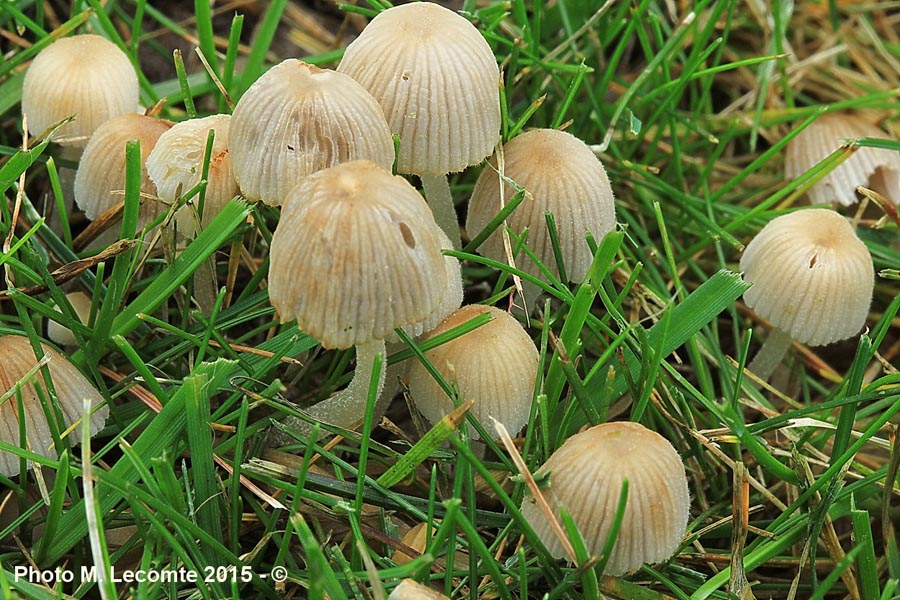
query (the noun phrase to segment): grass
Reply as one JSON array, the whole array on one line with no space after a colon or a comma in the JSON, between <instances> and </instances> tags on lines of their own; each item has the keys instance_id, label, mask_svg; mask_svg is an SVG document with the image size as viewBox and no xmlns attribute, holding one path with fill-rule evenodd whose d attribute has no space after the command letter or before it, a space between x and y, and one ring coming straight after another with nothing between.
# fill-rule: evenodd
<instances>
[{"instance_id":1,"label":"grass","mask_svg":"<svg viewBox=\"0 0 900 600\"><path fill-rule=\"evenodd\" d=\"M121 232L143 240L101 255L75 248L72 239L85 224L67 215L60 168L74 166L40 138L24 147L19 103L25 67L37 52L59 37L89 30L117 42L139 69L143 105L167 99L160 116L176 121L229 109L266 68L287 55L334 67L346 36L387 3L376 1L318 13L287 0L220 7L202 1L173 13L174 3L11 0L0 5L0 234L6 241L0 263L13 285L0 295L0 331L40 339L47 317L73 328L80 346L68 356L108 399L112 417L93 442L45 459L6 443L1 448L41 464L39 472L0 479L0 596L42 599L63 597L210 598L382 598L405 576L429 583L453 598L848 598L871 600L899 597L900 557L896 540L898 371L898 216L871 203L853 216L880 272L866 332L858 339L823 348L796 347L778 385L760 387L741 371L767 331L739 299L746 286L735 272L743 245L772 217L805 204L804 191L853 152L853 144L837 151L796 181L783 181L784 146L824 110L865 110L896 134L900 55L895 13L888 2L695 2L690 13L683 2L463 1L462 12L482 30L503 69L503 139L532 127L562 127L591 144L606 166L617 195L618 230L595 244L595 261L585 282L535 281L550 297L529 326L542 360L530 425L515 442L531 472L582 426L614 418L636 420L667 437L686 461L693 503L688 534L673 559L619 579L603 576L603 557L591 557L573 535L579 567L553 560L517 510L526 488L506 450L491 441L484 459L467 444L471 427L490 428L458 413L429 430L399 397L383 425L366 418L356 433L321 425L322 438L287 433L290 443L274 449L268 440L279 419L347 384L353 353L328 351L273 313L266 291L267 252L278 210L236 199L180 253L148 250L153 233L136 231L138 158L133 148ZM478 255L479 232L468 232L473 241L460 252L468 300L507 306L513 276L530 276ZM80 568L193 572L200 582L82 582ZM192 303L193 274L212 260L220 289L209 314ZM90 324L78 325L63 295L73 285L96 298ZM474 322L421 345L410 339L387 359L388 367L464 332ZM34 582L16 574L28 567L76 572L73 582ZM455 199L464 204L479 170L474 168L451 179ZM429 534L418 552L402 540L407 528L424 521ZM62 217L60 234L41 221L44 209ZM857 144L900 149L899 143L864 139ZM60 265L70 265L72 280L64 284ZM395 563L396 549L414 559Z\"/></svg>"}]
</instances>

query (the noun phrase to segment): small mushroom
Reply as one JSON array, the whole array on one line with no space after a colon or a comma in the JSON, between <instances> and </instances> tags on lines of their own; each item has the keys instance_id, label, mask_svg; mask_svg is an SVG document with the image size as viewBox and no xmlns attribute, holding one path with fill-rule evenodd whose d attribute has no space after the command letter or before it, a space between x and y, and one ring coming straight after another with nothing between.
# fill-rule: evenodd
<instances>
[{"instance_id":1,"label":"small mushroom","mask_svg":"<svg viewBox=\"0 0 900 600\"><path fill-rule=\"evenodd\" d=\"M581 533L588 551L598 556L607 541L615 516L623 481L628 480L628 496L621 525L604 574L618 576L635 571L646 563L658 563L671 557L681 543L686 531L690 506L688 484L683 463L678 453L665 438L637 423L627 422L611 422L592 427L567 439L534 474L550 477L548 485L542 488L542 494L557 519L561 507L565 507ZM549 522L532 497L524 498L521 512L553 557L565 557L563 543L556 537Z\"/></svg>"},{"instance_id":2,"label":"small mushroom","mask_svg":"<svg viewBox=\"0 0 900 600\"><path fill-rule=\"evenodd\" d=\"M858 186L867 186L883 194L896 204L900 201L900 154L891 150L869 147L858 147L855 152L810 188L807 193L812 204L829 204L835 202L848 206L858 203L856 191ZM861 138L891 139L884 131L862 116L849 113L827 113L820 116L790 141L787 147L785 161L785 178L794 179L802 175L844 144L850 141Z\"/></svg>"},{"instance_id":3,"label":"small mushroom","mask_svg":"<svg viewBox=\"0 0 900 600\"><path fill-rule=\"evenodd\" d=\"M544 266L559 275L545 216L548 211L554 215L563 262L568 280L579 281L586 276L593 258L585 237L588 232L599 242L616 225L614 199L609 179L601 162L583 141L568 133L550 129L537 129L518 135L503 147L505 168L502 175L525 188L525 200L506 218L506 225L517 234L528 228L527 244ZM473 238L502 210L497 156L493 156L478 178L469 204L466 229ZM479 251L486 257L503 262L507 260L502 234L502 224L483 243ZM515 257L517 267L531 275L543 279L543 273L525 254ZM526 302L532 308L539 288L530 284L525 286ZM504 181L505 201L512 199L516 192L512 186Z\"/></svg>"},{"instance_id":4,"label":"small mushroom","mask_svg":"<svg viewBox=\"0 0 900 600\"><path fill-rule=\"evenodd\" d=\"M489 314L492 318L488 323L426 352L428 360L447 382L458 390L460 401L473 400L472 414L482 423L489 424L488 418L492 417L503 424L510 432L519 431L527 422L530 414L538 368L539 356L536 347L519 322L507 312L487 305L468 305L459 309L446 318L423 339L427 340L465 323L482 314ZM416 361L409 367L408 376L409 393L417 408L430 422L435 423L455 408L450 399L423 365Z\"/></svg>"},{"instance_id":5,"label":"small mushroom","mask_svg":"<svg viewBox=\"0 0 900 600\"><path fill-rule=\"evenodd\" d=\"M845 339L858 333L865 323L873 295L874 267L870 253L844 217L830 209L807 209L780 216L769 222L746 247L739 263L745 280L753 284L744 294L744 302L761 317L771 323L773 328L763 347L748 368L762 379L767 381L791 344L791 339L813 346L825 345Z\"/></svg>"},{"instance_id":6,"label":"small mushroom","mask_svg":"<svg viewBox=\"0 0 900 600\"><path fill-rule=\"evenodd\" d=\"M385 340L397 328L427 320L441 304L448 287L448 269L441 248L441 234L420 194L403 178L391 175L386 169L370 161L353 161L314 173L301 181L288 197L270 246L269 299L283 322L296 318L298 326L327 348L357 348L355 376L346 390L312 407L307 412L324 421L347 428L364 414L375 354L384 355ZM380 394L385 371L381 370Z\"/></svg>"},{"instance_id":7,"label":"small mushroom","mask_svg":"<svg viewBox=\"0 0 900 600\"><path fill-rule=\"evenodd\" d=\"M438 592L411 579L405 579L389 593L388 600L450 600L446 596Z\"/></svg>"},{"instance_id":8,"label":"small mushroom","mask_svg":"<svg viewBox=\"0 0 900 600\"><path fill-rule=\"evenodd\" d=\"M92 307L92 300L83 291L75 291L66 294L66 298L78 319L83 324L87 324L89 320ZM47 323L47 337L56 343L63 346L77 346L77 340L73 332L67 327L50 318ZM62 312L59 308L57 312Z\"/></svg>"},{"instance_id":9,"label":"small mushroom","mask_svg":"<svg viewBox=\"0 0 900 600\"><path fill-rule=\"evenodd\" d=\"M75 120L61 127L54 133L53 142L84 147L95 130L112 117L138 111L139 89L137 75L127 55L115 44L96 34L83 34L59 39L40 52L33 61L26 74L22 89L22 111L27 117L30 131L38 133L58 121L74 115Z\"/></svg>"},{"instance_id":10,"label":"small mushroom","mask_svg":"<svg viewBox=\"0 0 900 600\"><path fill-rule=\"evenodd\" d=\"M393 7L379 13L347 48L337 69L359 81L380 103L391 129L400 139L397 161L398 172L419 175L436 220L452 242L455 249L460 247L459 227L446 175L478 163L491 153L499 138L500 126L499 69L490 47L476 27L459 14L432 2L417 2Z\"/></svg>"},{"instance_id":11,"label":"small mushroom","mask_svg":"<svg viewBox=\"0 0 900 600\"><path fill-rule=\"evenodd\" d=\"M244 196L270 204L281 204L295 185L305 176L322 169L353 160L370 160L390 169L394 160L393 140L382 111L376 100L352 78L345 74L316 67L295 59L288 59L270 69L245 92L235 107L230 127L228 143L235 177Z\"/></svg>"},{"instance_id":12,"label":"small mushroom","mask_svg":"<svg viewBox=\"0 0 900 600\"><path fill-rule=\"evenodd\" d=\"M29 338L17 335L0 336L0 396L11 394L0 406L0 440L13 445L27 448L40 455L50 457L57 457L50 425L38 395L39 393L49 401L51 397L40 372L33 373L28 381L22 382L39 363ZM60 432L84 418L90 419L90 432L92 436L100 431L105 423L109 410L99 393L71 362L49 346L41 344L42 353L47 360L47 365L58 402L50 402L51 407L58 406L62 421L55 426ZM20 457L0 450L0 473L7 476L18 475L20 467ZM93 412L89 415L83 415L83 400L88 398ZM74 444L80 440L79 431L73 431L70 435L70 442ZM25 439L20 441L20 423L23 418L25 423ZM20 414L18 394L21 396L21 407L24 412Z\"/></svg>"},{"instance_id":13,"label":"small mushroom","mask_svg":"<svg viewBox=\"0 0 900 600\"><path fill-rule=\"evenodd\" d=\"M233 175L228 146L228 138L230 115L218 114L202 118L191 119L177 123L162 133L147 158L146 166L148 175L155 185L160 200L167 205L175 204L179 194L185 194L199 183L201 179L209 132L213 132L214 137L209 161L207 183L203 204L202 225L207 225L228 201L238 194L239 190ZM189 237L196 231L199 223L190 213L190 206L185 206L176 213L179 234ZM197 198L190 202L199 209Z\"/></svg>"}]
</instances>

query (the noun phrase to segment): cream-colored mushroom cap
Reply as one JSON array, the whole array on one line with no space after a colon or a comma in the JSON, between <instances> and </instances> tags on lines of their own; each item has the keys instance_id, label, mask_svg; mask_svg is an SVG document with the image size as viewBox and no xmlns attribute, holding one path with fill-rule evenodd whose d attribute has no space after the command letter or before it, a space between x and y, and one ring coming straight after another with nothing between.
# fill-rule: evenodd
<instances>
[{"instance_id":1,"label":"cream-colored mushroom cap","mask_svg":"<svg viewBox=\"0 0 900 600\"><path fill-rule=\"evenodd\" d=\"M753 284L744 294L744 302L760 316L799 342L815 346L832 343L855 335L864 326L872 299L874 280L874 269L871 255L846 219L836 212L826 209L808 209L780 216L769 222L746 247L740 262L745 280Z\"/></svg>"},{"instance_id":2,"label":"cream-colored mushroom cap","mask_svg":"<svg viewBox=\"0 0 900 600\"><path fill-rule=\"evenodd\" d=\"M20 387L21 400L24 413L19 413L19 403L16 392L0 406L0 440L20 447L19 423L21 418L25 418L25 430L28 447L37 454L48 457L56 457L50 426L38 396L38 387L46 400L51 398L39 371L26 383ZM47 345L41 344L43 352L49 358L47 365L58 399L58 404L64 423L60 431L79 421L83 416L83 399L87 398L94 409L89 417L91 436L100 431L105 423L109 411L99 393L71 362ZM39 363L28 338L16 335L0 336L0 396L4 395L21 381ZM9 453L0 451L0 473L9 476L18 474L20 466L20 458ZM80 429L70 433L71 444L80 441Z\"/></svg>"},{"instance_id":3,"label":"cream-colored mushroom cap","mask_svg":"<svg viewBox=\"0 0 900 600\"><path fill-rule=\"evenodd\" d=\"M406 180L369 161L353 161L314 173L303 180L288 197L272 240L270 253L269 288L270 300L283 321L296 318L300 328L329 348L343 348L385 338L397 327L421 322L437 309L447 288L447 270L441 248L441 235L424 200Z\"/></svg>"},{"instance_id":4,"label":"cream-colored mushroom cap","mask_svg":"<svg viewBox=\"0 0 900 600\"><path fill-rule=\"evenodd\" d=\"M230 115L218 114L207 117L192 119L177 123L161 135L147 158L147 173L155 185L159 198L168 206L176 202L178 193L185 194L201 181L209 131L215 132L211 150L203 209L203 225L208 224L225 204L239 192L232 169L228 146L228 134ZM177 213L179 231L189 235L196 227L186 206ZM196 197L191 202L196 206L199 201Z\"/></svg>"},{"instance_id":5,"label":"cream-colored mushroom cap","mask_svg":"<svg viewBox=\"0 0 900 600\"><path fill-rule=\"evenodd\" d=\"M891 150L868 147L858 147L855 152L816 183L807 192L812 204L828 204L836 201L846 206L857 204L856 187L868 186L883 194L896 204L900 201L900 153ZM785 162L785 178L794 179L802 175L841 146L849 141L860 138L891 139L884 131L862 116L848 113L828 113L820 116L790 141L787 147Z\"/></svg>"},{"instance_id":6,"label":"cream-colored mushroom cap","mask_svg":"<svg viewBox=\"0 0 900 600\"><path fill-rule=\"evenodd\" d=\"M171 122L139 114L125 114L111 119L100 126L91 138L83 154L75 177L74 190L75 201L91 221L124 199L127 141L140 140L142 171L141 193L152 197L143 199L138 223L141 228L168 208L165 204L152 200L156 195L156 189L146 171L146 160L160 136L172 126Z\"/></svg>"},{"instance_id":7,"label":"cream-colored mushroom cap","mask_svg":"<svg viewBox=\"0 0 900 600\"><path fill-rule=\"evenodd\" d=\"M30 131L37 134L59 120L75 115L75 120L60 128L53 137L55 142L83 146L100 124L117 115L134 112L138 109L139 89L137 76L129 58L113 43L95 34L83 34L57 40L39 53L27 70L22 89L22 110L27 116Z\"/></svg>"},{"instance_id":8,"label":"cream-colored mushroom cap","mask_svg":"<svg viewBox=\"0 0 900 600\"><path fill-rule=\"evenodd\" d=\"M82 291L66 293L66 297L76 315L82 324L87 324L89 320L92 306L92 300ZM77 340L73 332L65 326L54 320L50 319L47 322L47 337L58 344L65 346L73 346L77 345ZM63 313L61 309L57 308L57 312Z\"/></svg>"},{"instance_id":9,"label":"cream-colored mushroom cap","mask_svg":"<svg viewBox=\"0 0 900 600\"><path fill-rule=\"evenodd\" d=\"M405 579L396 587L392 591L388 597L388 600L450 600L446 596L428 587L418 583L410 579Z\"/></svg>"},{"instance_id":10,"label":"cream-colored mushroom cap","mask_svg":"<svg viewBox=\"0 0 900 600\"><path fill-rule=\"evenodd\" d=\"M544 265L557 274L556 262L545 217L547 211L554 215L563 260L570 280L579 281L586 275L593 258L585 238L588 231L598 242L615 227L615 211L613 193L605 170L601 162L584 142L569 133L550 129L535 129L515 137L504 146L505 176L526 189L526 197L507 219L507 225L518 234L528 228L527 243ZM475 237L501 210L500 182L495 155L484 169L476 183L469 205L466 228L470 236ZM494 260L506 261L501 226L478 249L483 255ZM516 260L517 267L534 276L542 277L541 272L527 256L520 254ZM511 200L516 192L508 183L504 183L504 202Z\"/></svg>"},{"instance_id":11,"label":"cream-colored mushroom cap","mask_svg":"<svg viewBox=\"0 0 900 600\"><path fill-rule=\"evenodd\" d=\"M567 439L538 470L536 474L549 474L549 486L542 488L542 493L557 517L561 506L566 508L579 530L590 553L596 555L602 550L614 519L623 480L628 479L628 497L620 529L604 574L616 576L633 572L646 563L651 564L666 560L676 551L686 533L690 504L688 485L681 457L665 438L637 423L613 422L595 426ZM554 557L564 557L563 547L546 518L529 495L523 500L522 514Z\"/></svg>"},{"instance_id":12,"label":"cream-colored mushroom cap","mask_svg":"<svg viewBox=\"0 0 900 600\"><path fill-rule=\"evenodd\" d=\"M459 14L431 2L417 2L389 8L377 15L347 48L338 69L360 82L380 102L392 131L400 136L398 168L400 173L440 175L462 170L489 155L498 141L500 128L499 69L491 49L477 28Z\"/></svg>"},{"instance_id":13,"label":"cream-colored mushroom cap","mask_svg":"<svg viewBox=\"0 0 900 600\"><path fill-rule=\"evenodd\" d=\"M242 96L234 110L229 133L229 146L235 177L245 197L279 205L299 180L310 173L348 161L366 159L390 169L394 160L393 140L382 110L375 99L352 78L344 74L312 66L295 59L288 59L272 68L255 82Z\"/></svg>"},{"instance_id":14,"label":"cream-colored mushroom cap","mask_svg":"<svg viewBox=\"0 0 900 600\"><path fill-rule=\"evenodd\" d=\"M467 333L426 352L426 357L448 383L457 387L460 401L472 400L474 404L470 412L491 431L489 416L499 421L511 432L517 432L528 422L539 362L539 355L534 343L517 320L505 311L487 305L469 305L456 310L424 338L430 339L485 313L492 317L489 322ZM433 424L455 408L450 399L420 362L414 361L409 368L408 377L410 397L420 412Z\"/></svg>"}]
</instances>

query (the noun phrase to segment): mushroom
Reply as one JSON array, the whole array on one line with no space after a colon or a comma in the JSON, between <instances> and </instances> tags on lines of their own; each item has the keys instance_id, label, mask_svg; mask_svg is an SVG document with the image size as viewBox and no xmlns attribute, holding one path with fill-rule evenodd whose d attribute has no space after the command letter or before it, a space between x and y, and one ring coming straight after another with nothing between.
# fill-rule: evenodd
<instances>
[{"instance_id":1,"label":"mushroom","mask_svg":"<svg viewBox=\"0 0 900 600\"><path fill-rule=\"evenodd\" d=\"M200 182L203 170L203 166L210 130L214 135L208 168L207 185L204 195L203 209L201 222L194 218L187 205L179 210L176 215L179 233L190 238L201 223L206 226L227 202L240 192L233 175L228 146L228 138L230 115L218 114L202 118L190 119L176 124L162 133L147 158L146 166L148 175L155 185L160 200L167 205L173 205L181 194L185 194ZM193 201L192 205L199 208L199 201Z\"/></svg>"},{"instance_id":2,"label":"mushroom","mask_svg":"<svg viewBox=\"0 0 900 600\"><path fill-rule=\"evenodd\" d=\"M126 143L137 139L140 143L142 170L141 194L155 197L156 189L146 172L146 160L159 137L172 126L171 122L139 114L128 114L115 117L102 124L92 136L83 154L75 179L75 201L89 219L93 220L124 199L126 160ZM166 210L166 206L160 202L144 201L139 212L138 226L142 228Z\"/></svg>"},{"instance_id":3,"label":"mushroom","mask_svg":"<svg viewBox=\"0 0 900 600\"><path fill-rule=\"evenodd\" d=\"M550 129L535 129L517 136L504 145L504 176L525 188L525 199L506 219L507 226L518 234L528 229L527 243L541 262L555 274L559 275L545 216L548 211L554 215L563 263L569 280L580 281L585 277L590 267L593 257L585 238L588 232L598 241L615 227L615 210L613 193L604 166L584 142L569 133ZM466 229L473 238L501 211L501 176L495 155L478 178L469 204ZM499 261L507 261L501 226L490 235L480 247L480 252L486 257ZM516 266L528 274L541 279L545 278L539 267L526 256L520 255L516 259ZM539 289L526 281L525 294L529 314ZM509 201L516 192L508 182L504 182L504 198Z\"/></svg>"},{"instance_id":4,"label":"mushroom","mask_svg":"<svg viewBox=\"0 0 900 600\"><path fill-rule=\"evenodd\" d=\"M678 453L665 438L637 423L627 422L611 422L592 427L567 439L536 472L535 476L547 476L550 482L540 490L556 518L562 506L567 510L582 536L588 551L597 556L606 544L615 516L623 482L628 481L627 500L620 528L605 570L606 575L619 576L635 571L645 563L653 564L666 560L676 551L686 532L690 506L688 484L683 463ZM526 496L521 507L522 516L532 527L552 556L564 558L564 546L554 533L550 523L531 496Z\"/></svg>"},{"instance_id":5,"label":"mushroom","mask_svg":"<svg viewBox=\"0 0 900 600\"><path fill-rule=\"evenodd\" d=\"M375 355L383 355L385 339L398 327L424 322L438 309L448 286L448 270L441 249L441 235L425 202L408 182L370 161L353 161L314 173L303 180L286 199L280 221L273 236L270 253L269 288L270 300L282 321L297 319L297 325L327 348L357 348L356 371L348 388L306 411L315 418L347 428L364 414ZM384 378L384 368L378 387L380 395Z\"/></svg>"},{"instance_id":6,"label":"mushroom","mask_svg":"<svg viewBox=\"0 0 900 600\"><path fill-rule=\"evenodd\" d=\"M411 579L404 579L398 586L394 588L388 597L388 600L450 600L446 596L434 590Z\"/></svg>"},{"instance_id":7,"label":"mushroom","mask_svg":"<svg viewBox=\"0 0 900 600\"><path fill-rule=\"evenodd\" d=\"M0 406L0 440L13 445L27 448L40 455L48 457L57 457L52 430L63 431L87 416L90 420L90 435L100 431L105 423L109 410L99 393L71 362L49 346L40 344L55 391L55 403L51 398L40 372L31 373L39 363L29 338L18 335L7 335L0 338L0 395L7 398ZM0 451L0 473L6 476L18 475L21 461L19 457L4 451ZM58 408L62 421L51 428L38 394L45 398L52 409ZM93 410L90 415L83 415L83 402L87 397ZM70 433L70 443L76 444L80 438L78 431ZM25 439L20 440L20 421L24 417ZM19 396L23 412L19 412Z\"/></svg>"},{"instance_id":8,"label":"mushroom","mask_svg":"<svg viewBox=\"0 0 900 600\"><path fill-rule=\"evenodd\" d=\"M92 34L83 34L59 39L41 51L32 62L25 76L22 89L22 112L27 116L30 131L39 132L64 119L74 115L76 119L56 130L51 139L61 144L83 147L100 124L118 115L135 112L138 108L139 90L137 75L127 55L117 46L105 38Z\"/></svg>"},{"instance_id":9,"label":"mushroom","mask_svg":"<svg viewBox=\"0 0 900 600\"><path fill-rule=\"evenodd\" d=\"M744 302L761 317L769 321L773 328L764 345L749 366L750 370L763 380L767 380L781 360L793 340L815 346L833 343L855 335L864 325L872 299L874 283L874 267L870 253L844 217L829 209L807 209L779 216L768 223L747 246L740 261L745 280L753 284L744 294Z\"/></svg>"},{"instance_id":10,"label":"mushroom","mask_svg":"<svg viewBox=\"0 0 900 600\"><path fill-rule=\"evenodd\" d=\"M342 73L319 68L295 59L288 59L269 70L246 91L235 107L230 127L228 143L235 177L244 196L270 204L280 204L301 178L314 172L344 162L363 159L375 162L389 169L394 161L393 141L381 108L373 97L352 78Z\"/></svg>"},{"instance_id":11,"label":"mushroom","mask_svg":"<svg viewBox=\"0 0 900 600\"><path fill-rule=\"evenodd\" d=\"M456 386L461 401L472 400L474 404L470 412L481 422L487 423L489 415L500 422L511 432L518 431L528 422L538 369L539 357L536 347L519 322L508 313L495 307L483 305L467 305L455 311L424 337L427 340L465 323L482 314L490 314L491 320L487 323L424 353L431 364L451 386ZM409 367L408 376L409 394L419 411L433 424L455 408L450 399L421 362L415 362Z\"/></svg>"},{"instance_id":12,"label":"mushroom","mask_svg":"<svg viewBox=\"0 0 900 600\"><path fill-rule=\"evenodd\" d=\"M468 20L448 9L430 2L417 2L393 7L379 13L347 48L337 69L359 81L380 103L391 129L400 139L397 161L397 172L420 175L426 197L438 223L452 241L455 249L460 248L459 227L446 175L478 163L491 153L499 138L500 125L499 70L493 52L477 28Z\"/></svg>"},{"instance_id":13,"label":"mushroom","mask_svg":"<svg viewBox=\"0 0 900 600\"><path fill-rule=\"evenodd\" d=\"M89 320L92 307L92 300L83 291L75 291L66 294L66 298L75 314L82 324L87 324ZM47 322L47 337L56 343L63 346L77 346L78 342L73 332L67 327L55 320L49 319ZM57 312L63 312L57 308Z\"/></svg>"},{"instance_id":14,"label":"mushroom","mask_svg":"<svg viewBox=\"0 0 900 600\"><path fill-rule=\"evenodd\" d=\"M835 202L847 206L857 204L856 190L858 186L868 186L883 194L896 204L900 201L900 154L891 150L869 147L859 147L853 154L828 173L807 191L812 204L829 204ZM860 138L892 139L882 130L864 117L848 113L827 113L820 116L792 139L787 146L785 161L785 178L790 179L798 178L848 141Z\"/></svg>"}]
</instances>

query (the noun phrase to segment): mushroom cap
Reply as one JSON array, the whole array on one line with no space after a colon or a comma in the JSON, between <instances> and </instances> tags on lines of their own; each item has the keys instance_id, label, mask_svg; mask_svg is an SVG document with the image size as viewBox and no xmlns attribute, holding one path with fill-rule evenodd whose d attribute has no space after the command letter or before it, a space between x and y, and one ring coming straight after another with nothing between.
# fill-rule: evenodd
<instances>
[{"instance_id":1,"label":"mushroom cap","mask_svg":"<svg viewBox=\"0 0 900 600\"><path fill-rule=\"evenodd\" d=\"M74 195L76 203L84 212L87 218L92 220L124 199L127 142L136 139L140 141L142 172L141 193L156 196L156 188L147 173L146 164L147 158L160 136L172 126L171 122L139 114L125 114L113 118L102 124L92 136L81 158L74 182ZM166 204L143 198L139 215L139 228L143 226L167 209Z\"/></svg>"},{"instance_id":2,"label":"mushroom cap","mask_svg":"<svg viewBox=\"0 0 900 600\"><path fill-rule=\"evenodd\" d=\"M678 453L665 438L637 423L627 422L611 422L592 427L567 439L535 473L549 475L549 485L541 490L553 512L558 515L560 506L565 506L582 535L589 553L600 554L615 516L622 483L626 478L629 483L628 497L620 529L605 571L607 575L619 576L635 571L645 563L653 564L666 560L676 551L685 534L689 517L690 499L684 466ZM564 550L546 518L531 497L527 495L521 507L521 512L554 557L564 557Z\"/></svg>"},{"instance_id":3,"label":"mushroom cap","mask_svg":"<svg viewBox=\"0 0 900 600\"><path fill-rule=\"evenodd\" d=\"M769 222L746 247L740 262L745 280L753 284L744 294L744 302L761 317L799 342L814 346L832 343L856 335L864 325L872 299L874 282L874 269L871 255L844 217L829 209L808 209L780 216Z\"/></svg>"},{"instance_id":4,"label":"mushroom cap","mask_svg":"<svg viewBox=\"0 0 900 600\"><path fill-rule=\"evenodd\" d=\"M434 590L411 579L404 579L398 586L394 588L388 597L388 600L449 600L448 597Z\"/></svg>"},{"instance_id":5,"label":"mushroom cap","mask_svg":"<svg viewBox=\"0 0 900 600\"><path fill-rule=\"evenodd\" d=\"M271 301L283 322L296 318L300 329L317 339L325 348L344 348L388 337L395 328L423 321L438 308L447 288L447 269L441 249L441 235L423 198L406 180L369 161L351 161L315 173L302 180L287 198L270 248L269 293Z\"/></svg>"},{"instance_id":6,"label":"mushroom cap","mask_svg":"<svg viewBox=\"0 0 900 600\"><path fill-rule=\"evenodd\" d=\"M30 130L36 133L65 118L75 115L76 119L57 130L52 139L58 143L84 146L90 136L100 124L117 115L136 112L139 100L139 87L136 73L127 55L117 46L105 38L92 34L83 34L59 39L41 51L32 62L25 76L22 91L22 112L27 115Z\"/></svg>"},{"instance_id":7,"label":"mushroom cap","mask_svg":"<svg viewBox=\"0 0 900 600\"><path fill-rule=\"evenodd\" d=\"M615 227L614 197L608 177L601 162L584 142L569 133L550 129L535 129L517 136L504 145L505 176L526 189L526 198L508 217L505 223L518 234L528 228L527 244L546 267L558 274L550 236L546 224L545 213L549 211L554 215L562 255L569 279L577 281L583 279L589 270L593 257L585 238L587 231L598 241ZM497 170L497 157L493 156L478 178L469 203L466 229L471 236L477 235L500 211L500 177ZM499 261L506 261L501 225L492 233L479 249L484 256ZM516 266L535 277L543 277L539 268L523 253L516 257ZM511 200L517 191L504 181L504 202Z\"/></svg>"},{"instance_id":8,"label":"mushroom cap","mask_svg":"<svg viewBox=\"0 0 900 600\"><path fill-rule=\"evenodd\" d=\"M430 339L485 313L491 314L491 321L465 334L426 352L426 357L448 383L457 387L460 400L474 402L471 412L482 423L489 427L489 416L501 422L510 432L519 431L529 420L539 361L539 354L532 340L517 320L508 313L491 306L475 304L461 307L444 320L424 338ZM420 362L414 361L409 368L408 375L409 393L417 408L430 422L435 423L454 409L452 402Z\"/></svg>"},{"instance_id":9,"label":"mushroom cap","mask_svg":"<svg viewBox=\"0 0 900 600\"><path fill-rule=\"evenodd\" d=\"M90 416L90 432L92 436L100 431L105 423L109 410L99 393L76 367L58 352L46 345L41 344L44 354L49 356L48 368L58 399L58 405L63 417L64 426L59 429L67 428L81 419L83 415L83 399L88 398L95 409ZM31 450L43 456L57 457L47 418L38 396L38 387L45 398L49 398L41 373L36 373L21 389L22 404L25 415L26 439ZM0 355L3 359L0 363L0 396L12 389L38 362L29 339L18 335L0 336ZM20 443L18 401L15 395L0 405L0 440L18 446ZM7 476L19 473L20 460L17 456L0 451L0 473ZM80 439L80 429L70 433L70 443L76 444Z\"/></svg>"},{"instance_id":10,"label":"mushroom cap","mask_svg":"<svg viewBox=\"0 0 900 600\"><path fill-rule=\"evenodd\" d=\"M857 204L856 188L860 186L873 187L895 203L900 202L900 154L891 150L859 146L853 154L836 167L808 190L809 197L812 204L829 204L836 201L846 206ZM791 140L787 147L785 161L785 177L790 180L799 177L848 141L859 138L892 139L881 129L862 116L846 113L826 113L819 117Z\"/></svg>"},{"instance_id":11,"label":"mushroom cap","mask_svg":"<svg viewBox=\"0 0 900 600\"><path fill-rule=\"evenodd\" d=\"M90 313L92 306L92 302L91 298L81 291L74 291L66 294L67 299L78 318L83 324L87 324L90 317ZM77 346L77 340L73 332L68 328L54 320L50 319L47 322L47 337L56 343L63 346ZM61 309L57 308L57 312L62 313Z\"/></svg>"},{"instance_id":12,"label":"mushroom cap","mask_svg":"<svg viewBox=\"0 0 900 600\"><path fill-rule=\"evenodd\" d=\"M314 172L343 162L364 159L373 161L389 169L394 162L394 148L390 130L378 103L360 84L345 74L319 68L294 59L288 59L275 66L258 79L243 95L234 109L228 140L235 177L245 197L279 205L301 178Z\"/></svg>"},{"instance_id":13,"label":"mushroom cap","mask_svg":"<svg viewBox=\"0 0 900 600\"><path fill-rule=\"evenodd\" d=\"M490 154L499 138L500 126L499 69L492 51L477 28L457 13L431 2L418 2L392 7L378 14L347 48L337 69L361 83L380 103L393 133L399 134L398 171L402 173L439 175L462 170Z\"/></svg>"},{"instance_id":14,"label":"mushroom cap","mask_svg":"<svg viewBox=\"0 0 900 600\"><path fill-rule=\"evenodd\" d=\"M209 131L214 131L214 138L211 150L206 191L204 198L203 225L208 224L227 202L240 192L234 178L228 146L228 135L230 115L218 114L202 118L191 119L177 123L162 133L147 158L146 166L148 175L155 185L158 195L163 202L170 205L175 202L180 188L182 195L199 183L201 179ZM177 214L179 231L183 233L191 233L196 229L193 220L184 206ZM196 205L200 200L196 198L192 202Z\"/></svg>"}]
</instances>

